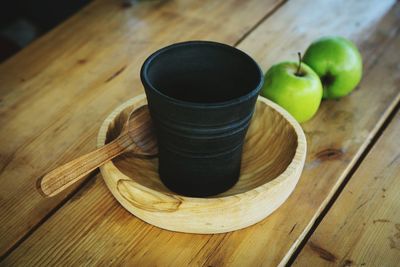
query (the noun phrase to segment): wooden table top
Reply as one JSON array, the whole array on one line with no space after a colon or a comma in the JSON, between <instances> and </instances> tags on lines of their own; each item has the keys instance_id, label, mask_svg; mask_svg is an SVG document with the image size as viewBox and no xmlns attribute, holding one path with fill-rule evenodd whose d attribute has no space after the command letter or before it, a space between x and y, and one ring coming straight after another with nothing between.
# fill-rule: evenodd
<instances>
[{"instance_id":1,"label":"wooden table top","mask_svg":"<svg viewBox=\"0 0 400 267\"><path fill-rule=\"evenodd\" d=\"M400 188L400 116L398 112L400 104L400 4L394 0L372 0L365 2L354 0L307 1L259 0L237 1L198 1L194 0L140 1L128 4L118 0L95 0L72 17L0 65L0 215L0 266L68 266L87 265L102 266L115 265L138 266L273 266L282 265L313 266L327 265L350 266L397 266L400 259L400 200L398 192ZM302 125L307 137L308 151L305 168L296 189L285 203L270 216L254 226L227 234L201 235L176 233L160 229L141 221L122 208L109 192L98 172L91 175L84 181L54 198L45 199L35 190L36 179L53 168L95 148L97 132L104 118L119 104L143 92L139 77L140 65L150 53L170 43L187 40L213 40L233 45L251 55L265 71L273 64L283 60L296 60L296 52L305 50L309 43L322 35L342 35L354 41L360 49L364 60L363 81L352 94L337 101L323 101L316 117Z\"/></svg>"}]
</instances>

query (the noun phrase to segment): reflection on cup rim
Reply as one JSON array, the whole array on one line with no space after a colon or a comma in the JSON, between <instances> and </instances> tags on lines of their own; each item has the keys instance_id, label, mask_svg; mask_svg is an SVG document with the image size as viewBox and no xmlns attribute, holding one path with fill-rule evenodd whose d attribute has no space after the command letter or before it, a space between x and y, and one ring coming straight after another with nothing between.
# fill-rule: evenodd
<instances>
[{"instance_id":1,"label":"reflection on cup rim","mask_svg":"<svg viewBox=\"0 0 400 267\"><path fill-rule=\"evenodd\" d=\"M262 71L254 59L244 52L243 51L229 45L212 41L204 41L201 40L197 41L189 41L177 43L167 46L158 50L152 54L147 58L143 64L140 72L141 80L156 93L163 97L168 101L181 106L187 106L208 109L219 108L232 105L238 104L244 102L258 94L264 82L264 76ZM258 70L259 74L259 79L257 85L248 93L239 97L225 101L219 102L209 103L205 103L191 102L177 99L173 97L167 95L161 92L156 88L152 84L148 76L148 70L151 63L160 55L172 49L182 46L190 46L193 45L205 45L223 48L231 51L245 57L248 60L253 63Z\"/></svg>"}]
</instances>

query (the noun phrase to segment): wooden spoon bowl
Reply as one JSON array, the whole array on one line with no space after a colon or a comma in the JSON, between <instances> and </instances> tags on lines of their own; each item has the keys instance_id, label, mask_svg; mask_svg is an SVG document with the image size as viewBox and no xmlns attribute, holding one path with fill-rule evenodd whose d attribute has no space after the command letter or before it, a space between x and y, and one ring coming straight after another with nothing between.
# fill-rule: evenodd
<instances>
[{"instance_id":1,"label":"wooden spoon bowl","mask_svg":"<svg viewBox=\"0 0 400 267\"><path fill-rule=\"evenodd\" d=\"M158 163L157 159L141 159L125 154L104 165L100 169L106 184L114 196L126 209L139 218L158 227L174 231L194 233L219 233L231 231L246 227L262 220L281 205L295 188L303 168L306 154L306 141L304 133L298 123L283 109L265 98L259 97L256 106L256 110L246 137L241 169L241 175L237 184L226 192L218 195L206 198L195 198L182 196L172 192L161 183L157 170ZM109 115L102 125L98 137L98 146L102 146L118 136L131 110L147 103L143 94L126 102Z\"/></svg>"}]
</instances>

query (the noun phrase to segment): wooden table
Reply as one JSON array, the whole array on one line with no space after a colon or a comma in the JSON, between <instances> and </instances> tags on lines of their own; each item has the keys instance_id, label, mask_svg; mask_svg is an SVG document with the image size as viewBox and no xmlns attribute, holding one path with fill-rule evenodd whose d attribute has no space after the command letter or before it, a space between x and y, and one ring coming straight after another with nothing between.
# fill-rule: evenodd
<instances>
[{"instance_id":1,"label":"wooden table","mask_svg":"<svg viewBox=\"0 0 400 267\"><path fill-rule=\"evenodd\" d=\"M7 61L0 65L0 182L0 253L2 266L72 266L83 265L106 266L110 265L141 266L270 266L290 264L301 266L335 265L342 266L398 266L400 258L400 113L400 4L392 0L375 0L285 1L281 0L217 1L176 0L123 3L118 0L95 0L81 11ZM225 234L209 235L195 235L169 232L147 224L131 215L121 207L108 191L98 173L91 175L83 182L57 197L44 200L35 189L35 182L38 177L55 167L95 148L96 134L102 121L111 110L124 101L143 92L139 79L139 67L149 54L162 46L184 40L203 39L219 41L233 45L253 56L264 70L281 60L296 60L296 52L305 50L309 43L322 35L343 35L353 40L360 48L364 61L364 77L357 90L338 101L324 101L316 117L302 126L307 135L308 151L306 165L298 186L285 204L265 220L249 228Z\"/></svg>"}]
</instances>

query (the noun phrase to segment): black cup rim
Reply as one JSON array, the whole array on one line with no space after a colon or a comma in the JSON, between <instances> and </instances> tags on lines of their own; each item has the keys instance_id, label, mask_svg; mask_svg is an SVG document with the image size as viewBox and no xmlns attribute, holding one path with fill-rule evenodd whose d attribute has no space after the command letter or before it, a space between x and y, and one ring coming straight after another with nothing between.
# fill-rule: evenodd
<instances>
[{"instance_id":1,"label":"black cup rim","mask_svg":"<svg viewBox=\"0 0 400 267\"><path fill-rule=\"evenodd\" d=\"M147 58L143 64L141 68L140 75L142 82L154 92L166 99L166 100L178 105L186 107L211 108L218 108L223 107L230 106L244 102L258 95L264 82L264 76L262 71L256 61L246 53L241 50L226 44L221 43L213 41L196 40L194 41L189 41L181 42L169 45L156 51ZM219 102L208 103L192 102L180 100L169 96L161 92L154 87L151 83L148 76L148 69L152 61L159 55L171 49L181 46L196 45L200 45L218 46L225 49L232 51L246 57L255 65L259 72L259 81L256 87L248 93L239 97L225 101Z\"/></svg>"}]
</instances>

